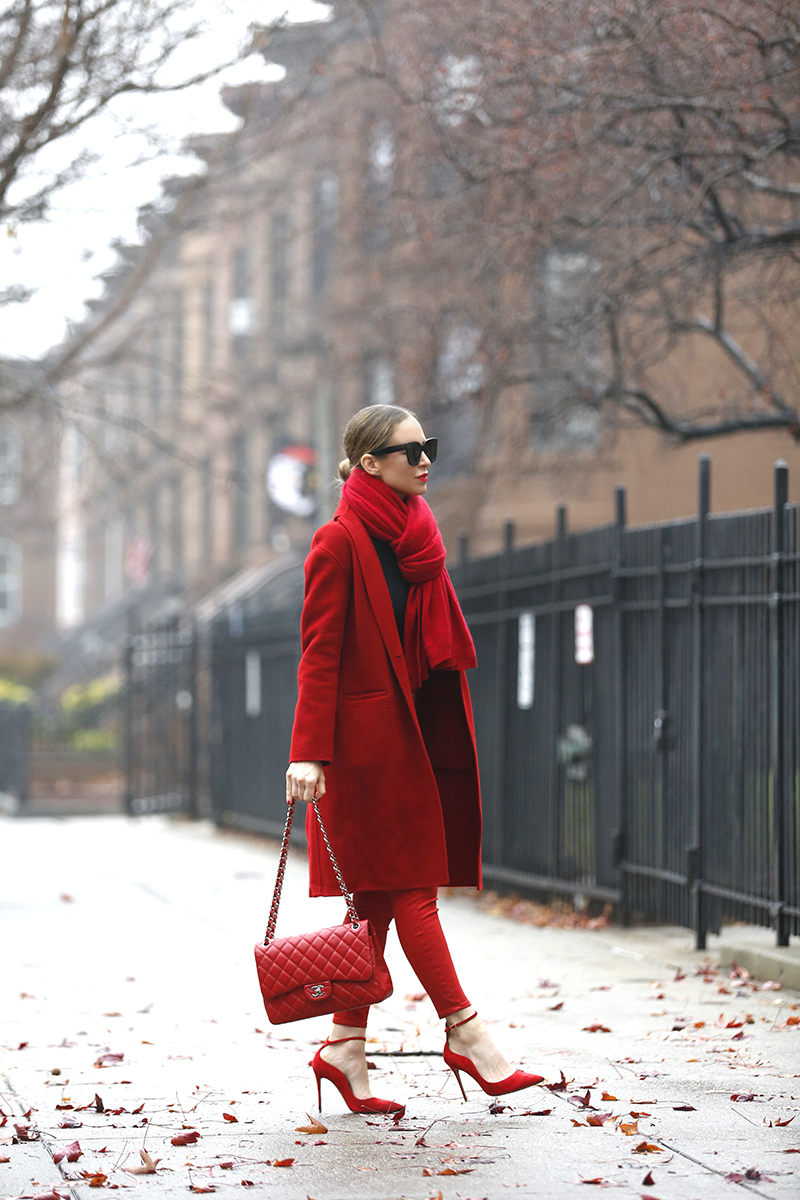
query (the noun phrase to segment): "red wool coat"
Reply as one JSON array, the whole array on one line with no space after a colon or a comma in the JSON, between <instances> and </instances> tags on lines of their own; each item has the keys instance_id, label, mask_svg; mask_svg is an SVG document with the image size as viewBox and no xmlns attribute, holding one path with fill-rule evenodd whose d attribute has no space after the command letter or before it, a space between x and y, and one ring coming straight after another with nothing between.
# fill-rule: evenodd
<instances>
[{"instance_id":1,"label":"red wool coat","mask_svg":"<svg viewBox=\"0 0 800 1200\"><path fill-rule=\"evenodd\" d=\"M481 807L472 711L465 672L435 672L413 696L389 593L378 557L363 523L343 498L333 519L316 532L307 561L298 698L291 745L291 760L324 762L327 793L318 806L349 890L385 890L444 885L481 887ZM306 815L311 896L340 894L335 875L310 804Z\"/></svg>"}]
</instances>

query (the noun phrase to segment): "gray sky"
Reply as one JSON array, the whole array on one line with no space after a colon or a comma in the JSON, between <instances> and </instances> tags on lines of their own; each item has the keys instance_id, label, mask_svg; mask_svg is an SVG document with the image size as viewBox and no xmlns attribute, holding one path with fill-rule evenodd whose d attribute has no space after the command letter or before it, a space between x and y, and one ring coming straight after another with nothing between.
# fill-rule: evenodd
<instances>
[{"instance_id":1,"label":"gray sky","mask_svg":"<svg viewBox=\"0 0 800 1200\"><path fill-rule=\"evenodd\" d=\"M193 157L180 154L180 143L188 134L234 130L239 122L218 100L221 85L279 78L283 69L266 65L260 55L254 55L217 78L186 92L160 97L120 97L112 112L89 124L69 146L55 145L49 157L37 163L42 172L59 168L85 144L102 155L84 180L57 194L47 223L13 228L0 226L0 279L5 287L15 282L38 289L31 302L0 308L0 351L2 355L36 357L61 340L67 321L81 318L84 301L102 291L95 277L115 260L109 244L113 238L137 241L136 209L158 195L162 177L196 171L200 164ZM179 53L170 69L171 77L187 76L233 57L245 42L250 22L268 23L285 13L294 21L324 18L328 8L311 0L197 0L194 8L208 23L208 32ZM133 130L150 128L166 152L154 158L152 140Z\"/></svg>"}]
</instances>

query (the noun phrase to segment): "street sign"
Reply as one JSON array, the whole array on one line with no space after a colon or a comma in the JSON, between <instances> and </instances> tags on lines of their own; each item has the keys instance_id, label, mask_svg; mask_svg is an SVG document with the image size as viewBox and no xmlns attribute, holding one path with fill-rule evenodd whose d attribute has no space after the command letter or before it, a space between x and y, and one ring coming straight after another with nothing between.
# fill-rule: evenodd
<instances>
[{"instance_id":1,"label":"street sign","mask_svg":"<svg viewBox=\"0 0 800 1200\"><path fill-rule=\"evenodd\" d=\"M577 606L575 610L575 662L581 665L588 665L594 661L593 620L593 608L589 605L583 604Z\"/></svg>"}]
</instances>

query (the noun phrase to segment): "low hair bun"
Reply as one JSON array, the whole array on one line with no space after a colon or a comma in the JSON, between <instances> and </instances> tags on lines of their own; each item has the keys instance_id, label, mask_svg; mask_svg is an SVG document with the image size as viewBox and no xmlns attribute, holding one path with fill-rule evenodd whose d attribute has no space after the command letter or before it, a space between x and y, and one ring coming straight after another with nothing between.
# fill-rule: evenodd
<instances>
[{"instance_id":1,"label":"low hair bun","mask_svg":"<svg viewBox=\"0 0 800 1200\"><path fill-rule=\"evenodd\" d=\"M348 458L344 458L339 464L338 469L338 473L341 480L343 483L347 480L352 470L352 466Z\"/></svg>"}]
</instances>

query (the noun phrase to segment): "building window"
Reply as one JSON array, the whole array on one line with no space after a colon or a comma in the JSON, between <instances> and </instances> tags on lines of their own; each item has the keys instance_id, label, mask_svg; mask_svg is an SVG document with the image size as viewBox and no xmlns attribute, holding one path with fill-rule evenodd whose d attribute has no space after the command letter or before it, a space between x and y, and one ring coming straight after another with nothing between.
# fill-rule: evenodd
<instances>
[{"instance_id":1,"label":"building window","mask_svg":"<svg viewBox=\"0 0 800 1200\"><path fill-rule=\"evenodd\" d=\"M18 430L5 423L0 423L0 505L9 505L14 504L19 500L22 459L22 439Z\"/></svg>"},{"instance_id":2,"label":"building window","mask_svg":"<svg viewBox=\"0 0 800 1200\"><path fill-rule=\"evenodd\" d=\"M594 448L599 444L601 429L600 415L592 398L601 394L605 383L603 370L602 335L598 327L593 281L598 264L580 247L561 246L550 249L543 259L537 301L539 316L533 348L533 365L536 378L531 415L531 434L539 450L554 452Z\"/></svg>"},{"instance_id":3,"label":"building window","mask_svg":"<svg viewBox=\"0 0 800 1200\"><path fill-rule=\"evenodd\" d=\"M21 616L21 575L22 561L19 546L9 539L3 538L0 541L0 626L9 625Z\"/></svg>"},{"instance_id":4,"label":"building window","mask_svg":"<svg viewBox=\"0 0 800 1200\"><path fill-rule=\"evenodd\" d=\"M243 433L239 433L232 439L231 456L234 475L233 488L233 553L242 553L247 547L249 539L249 485L247 453L247 436Z\"/></svg>"},{"instance_id":5,"label":"building window","mask_svg":"<svg viewBox=\"0 0 800 1200\"><path fill-rule=\"evenodd\" d=\"M126 396L127 414L130 419L134 421L138 420L140 413L139 374L135 365L130 361L127 366L126 379Z\"/></svg>"},{"instance_id":6,"label":"building window","mask_svg":"<svg viewBox=\"0 0 800 1200\"><path fill-rule=\"evenodd\" d=\"M149 354L149 391L150 413L151 419L158 420L161 414L163 386L163 342L161 326L157 323L151 332Z\"/></svg>"},{"instance_id":7,"label":"building window","mask_svg":"<svg viewBox=\"0 0 800 1200\"><path fill-rule=\"evenodd\" d=\"M170 396L173 412L179 409L184 379L185 328L183 296L179 291L175 296L173 303L171 325L170 386Z\"/></svg>"},{"instance_id":8,"label":"building window","mask_svg":"<svg viewBox=\"0 0 800 1200\"><path fill-rule=\"evenodd\" d=\"M161 511L160 513L161 487L158 483L151 487L148 496L147 503L148 535L151 548L150 571L150 578L156 580L160 577L162 565Z\"/></svg>"},{"instance_id":9,"label":"building window","mask_svg":"<svg viewBox=\"0 0 800 1200\"><path fill-rule=\"evenodd\" d=\"M484 366L480 350L481 330L471 322L457 323L449 320L442 338L437 367L437 375L439 398L445 401L457 401L478 393L483 385L484 375Z\"/></svg>"},{"instance_id":10,"label":"building window","mask_svg":"<svg viewBox=\"0 0 800 1200\"><path fill-rule=\"evenodd\" d=\"M205 458L202 462L200 468L200 555L202 564L207 565L211 564L213 551L212 510L213 497L212 488L212 464L210 458Z\"/></svg>"},{"instance_id":11,"label":"building window","mask_svg":"<svg viewBox=\"0 0 800 1200\"><path fill-rule=\"evenodd\" d=\"M183 571L184 557L183 528L183 483L181 475L174 475L170 481L169 487L170 495L170 566L173 577L180 577Z\"/></svg>"},{"instance_id":12,"label":"building window","mask_svg":"<svg viewBox=\"0 0 800 1200\"><path fill-rule=\"evenodd\" d=\"M365 406L376 404L394 405L395 398L394 366L388 358L377 355L368 355L364 362L364 382L363 393Z\"/></svg>"},{"instance_id":13,"label":"building window","mask_svg":"<svg viewBox=\"0 0 800 1200\"><path fill-rule=\"evenodd\" d=\"M229 331L231 335L231 348L234 361L244 366L249 360L251 350L252 336L255 332L255 304L251 292L251 280L250 257L247 247L241 246L234 251L233 270L233 292L229 308Z\"/></svg>"},{"instance_id":14,"label":"building window","mask_svg":"<svg viewBox=\"0 0 800 1200\"><path fill-rule=\"evenodd\" d=\"M213 366L214 354L214 290L213 283L210 279L204 284L202 296L202 355L203 369L206 375L210 374Z\"/></svg>"},{"instance_id":15,"label":"building window","mask_svg":"<svg viewBox=\"0 0 800 1200\"><path fill-rule=\"evenodd\" d=\"M291 224L289 215L284 210L273 214L271 237L271 322L274 332L281 332L285 317L285 307L289 297L291 280L291 262L290 258Z\"/></svg>"},{"instance_id":16,"label":"building window","mask_svg":"<svg viewBox=\"0 0 800 1200\"><path fill-rule=\"evenodd\" d=\"M369 158L365 186L365 203L364 244L367 252L377 251L387 244L390 234L388 219L389 204L394 183L395 161L395 141L391 123L386 119L380 119L372 124L369 139Z\"/></svg>"},{"instance_id":17,"label":"building window","mask_svg":"<svg viewBox=\"0 0 800 1200\"><path fill-rule=\"evenodd\" d=\"M325 293L332 272L335 242L338 202L338 179L331 171L322 171L315 177L313 189L312 210L313 234L311 264L311 291L313 296L320 297Z\"/></svg>"},{"instance_id":18,"label":"building window","mask_svg":"<svg viewBox=\"0 0 800 1200\"><path fill-rule=\"evenodd\" d=\"M439 68L439 80L434 96L434 112L442 124L456 126L462 123L466 115L471 113L487 124L488 118L480 106L480 95L482 83L481 61L477 55L458 56L449 54L442 61Z\"/></svg>"}]
</instances>

